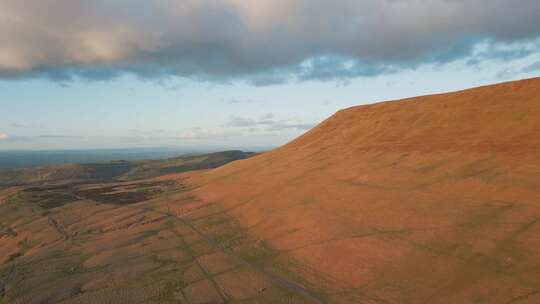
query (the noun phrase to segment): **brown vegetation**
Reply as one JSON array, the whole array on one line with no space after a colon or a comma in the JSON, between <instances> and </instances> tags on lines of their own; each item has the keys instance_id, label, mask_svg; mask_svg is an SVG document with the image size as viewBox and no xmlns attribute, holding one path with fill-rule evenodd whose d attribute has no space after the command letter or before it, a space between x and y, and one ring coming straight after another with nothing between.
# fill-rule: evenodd
<instances>
[{"instance_id":1,"label":"brown vegetation","mask_svg":"<svg viewBox=\"0 0 540 304\"><path fill-rule=\"evenodd\" d=\"M219 205L254 237L263 241L274 250L275 257L295 261L295 273L313 290L319 290L332 303L540 303L540 78L457 92L356 107L341 111L301 137L277 150L191 177L188 183L198 188L191 193L203 202ZM270 265L269 270L278 269L277 265Z\"/></svg>"},{"instance_id":2,"label":"brown vegetation","mask_svg":"<svg viewBox=\"0 0 540 304\"><path fill-rule=\"evenodd\" d=\"M345 109L294 141L278 149L208 171L177 173L145 180L71 183L2 189L0 197L0 300L9 303L393 303L517 303L540 303L540 78L463 91Z\"/></svg>"}]
</instances>

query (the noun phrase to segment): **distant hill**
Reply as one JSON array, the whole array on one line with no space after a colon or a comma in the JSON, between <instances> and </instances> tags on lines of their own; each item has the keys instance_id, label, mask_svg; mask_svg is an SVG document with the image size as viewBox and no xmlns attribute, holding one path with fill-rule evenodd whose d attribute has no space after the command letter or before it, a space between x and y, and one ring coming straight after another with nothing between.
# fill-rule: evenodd
<instances>
[{"instance_id":1,"label":"distant hill","mask_svg":"<svg viewBox=\"0 0 540 304\"><path fill-rule=\"evenodd\" d=\"M190 153L204 154L210 152L200 147L194 147L189 149L177 148L136 148L114 149L95 149L73 150L0 150L0 170L49 166L78 163L100 163L118 160L134 161L138 160L161 159L169 158Z\"/></svg>"},{"instance_id":2,"label":"distant hill","mask_svg":"<svg viewBox=\"0 0 540 304\"><path fill-rule=\"evenodd\" d=\"M0 170L0 186L26 185L27 184L48 182L93 180L100 181L113 179L126 181L154 177L167 174L183 172L195 170L214 168L235 160L245 159L254 155L256 153L237 151L226 151L206 154L198 154L158 160L130 161L117 161L82 164L70 164L19 169L9 169Z\"/></svg>"}]
</instances>

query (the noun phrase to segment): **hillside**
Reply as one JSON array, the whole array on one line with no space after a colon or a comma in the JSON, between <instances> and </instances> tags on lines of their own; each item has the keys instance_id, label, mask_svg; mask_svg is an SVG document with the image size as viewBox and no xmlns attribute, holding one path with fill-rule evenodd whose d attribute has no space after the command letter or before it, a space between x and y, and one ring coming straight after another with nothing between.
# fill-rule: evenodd
<instances>
[{"instance_id":1,"label":"hillside","mask_svg":"<svg viewBox=\"0 0 540 304\"><path fill-rule=\"evenodd\" d=\"M98 171L113 177L106 180L84 175L59 174L54 178L42 178L28 171L26 183L0 187L0 303L261 303L462 304L540 303L540 78L457 92L354 107L339 112L291 143L269 152L228 163L237 156L237 152L154 162L128 163L118 162L113 165L129 165L129 169Z\"/></svg>"},{"instance_id":2,"label":"hillside","mask_svg":"<svg viewBox=\"0 0 540 304\"><path fill-rule=\"evenodd\" d=\"M190 175L187 183L195 189L190 193L200 200L192 208L207 209L209 217L218 211L236 219L251 237L263 243L272 257L260 265L268 271L296 279L330 303L539 303L540 296L540 78L450 93L356 107L340 111L301 137L276 150L200 174ZM183 204L179 204L177 214L190 213Z\"/></svg>"}]
</instances>

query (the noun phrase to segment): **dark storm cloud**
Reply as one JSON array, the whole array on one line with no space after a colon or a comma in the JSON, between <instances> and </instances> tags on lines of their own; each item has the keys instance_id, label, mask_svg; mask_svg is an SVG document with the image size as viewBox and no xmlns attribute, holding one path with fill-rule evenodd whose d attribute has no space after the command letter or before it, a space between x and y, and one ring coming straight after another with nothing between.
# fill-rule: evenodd
<instances>
[{"instance_id":1,"label":"dark storm cloud","mask_svg":"<svg viewBox=\"0 0 540 304\"><path fill-rule=\"evenodd\" d=\"M287 82L291 79L304 80L343 79L389 73L427 63L444 63L467 57L471 62L494 58L502 60L520 58L538 50L538 45L527 49L505 49L506 45L525 44L540 38L540 7L537 0L372 0L260 0L256 1L234 0L39 0L2 0L0 4L0 77L7 79L39 77L66 83L74 78L105 80L127 73L146 79L159 79L174 76L186 77L207 81L227 81L242 79L254 85L267 85ZM487 48L484 53L475 52L475 48L483 43Z\"/></svg>"}]
</instances>

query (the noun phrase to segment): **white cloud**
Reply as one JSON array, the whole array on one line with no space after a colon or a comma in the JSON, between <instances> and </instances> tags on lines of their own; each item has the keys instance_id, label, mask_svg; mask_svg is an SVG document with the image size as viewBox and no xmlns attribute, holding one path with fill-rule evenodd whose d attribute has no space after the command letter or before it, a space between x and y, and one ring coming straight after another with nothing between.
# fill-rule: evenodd
<instances>
[{"instance_id":1,"label":"white cloud","mask_svg":"<svg viewBox=\"0 0 540 304\"><path fill-rule=\"evenodd\" d=\"M269 114L261 115L259 119L255 119L236 116L231 116L229 121L223 126L233 128L247 128L252 132L257 130L258 128L267 132L279 131L288 130L308 130L314 127L316 123L299 123L292 119L275 119L275 114L267 113Z\"/></svg>"},{"instance_id":2,"label":"white cloud","mask_svg":"<svg viewBox=\"0 0 540 304\"><path fill-rule=\"evenodd\" d=\"M5 140L9 139L9 136L8 135L4 133L0 133L0 140Z\"/></svg>"},{"instance_id":3,"label":"white cloud","mask_svg":"<svg viewBox=\"0 0 540 304\"><path fill-rule=\"evenodd\" d=\"M508 1L504 0L261 0L254 1L238 0L126 0L104 1L70 0L43 0L37 1L1 0L0 5L0 78L35 76L64 80L74 76L103 79L125 73L133 73L141 77L183 76L217 80L239 78L248 79L255 85L265 85L287 81L287 75L297 76L300 80L346 78L387 73L397 68L408 68L431 62L445 62L473 55L474 46L489 41L493 46L534 40L540 36L540 7L537 0ZM306 71L303 65L313 59L327 56L341 58L341 63L330 60L315 61L315 65Z\"/></svg>"},{"instance_id":4,"label":"white cloud","mask_svg":"<svg viewBox=\"0 0 540 304\"><path fill-rule=\"evenodd\" d=\"M230 138L232 137L241 135L241 134L227 130L210 128L195 127L188 130L185 130L179 133L176 137L177 139L189 141L194 140L202 140Z\"/></svg>"}]
</instances>

